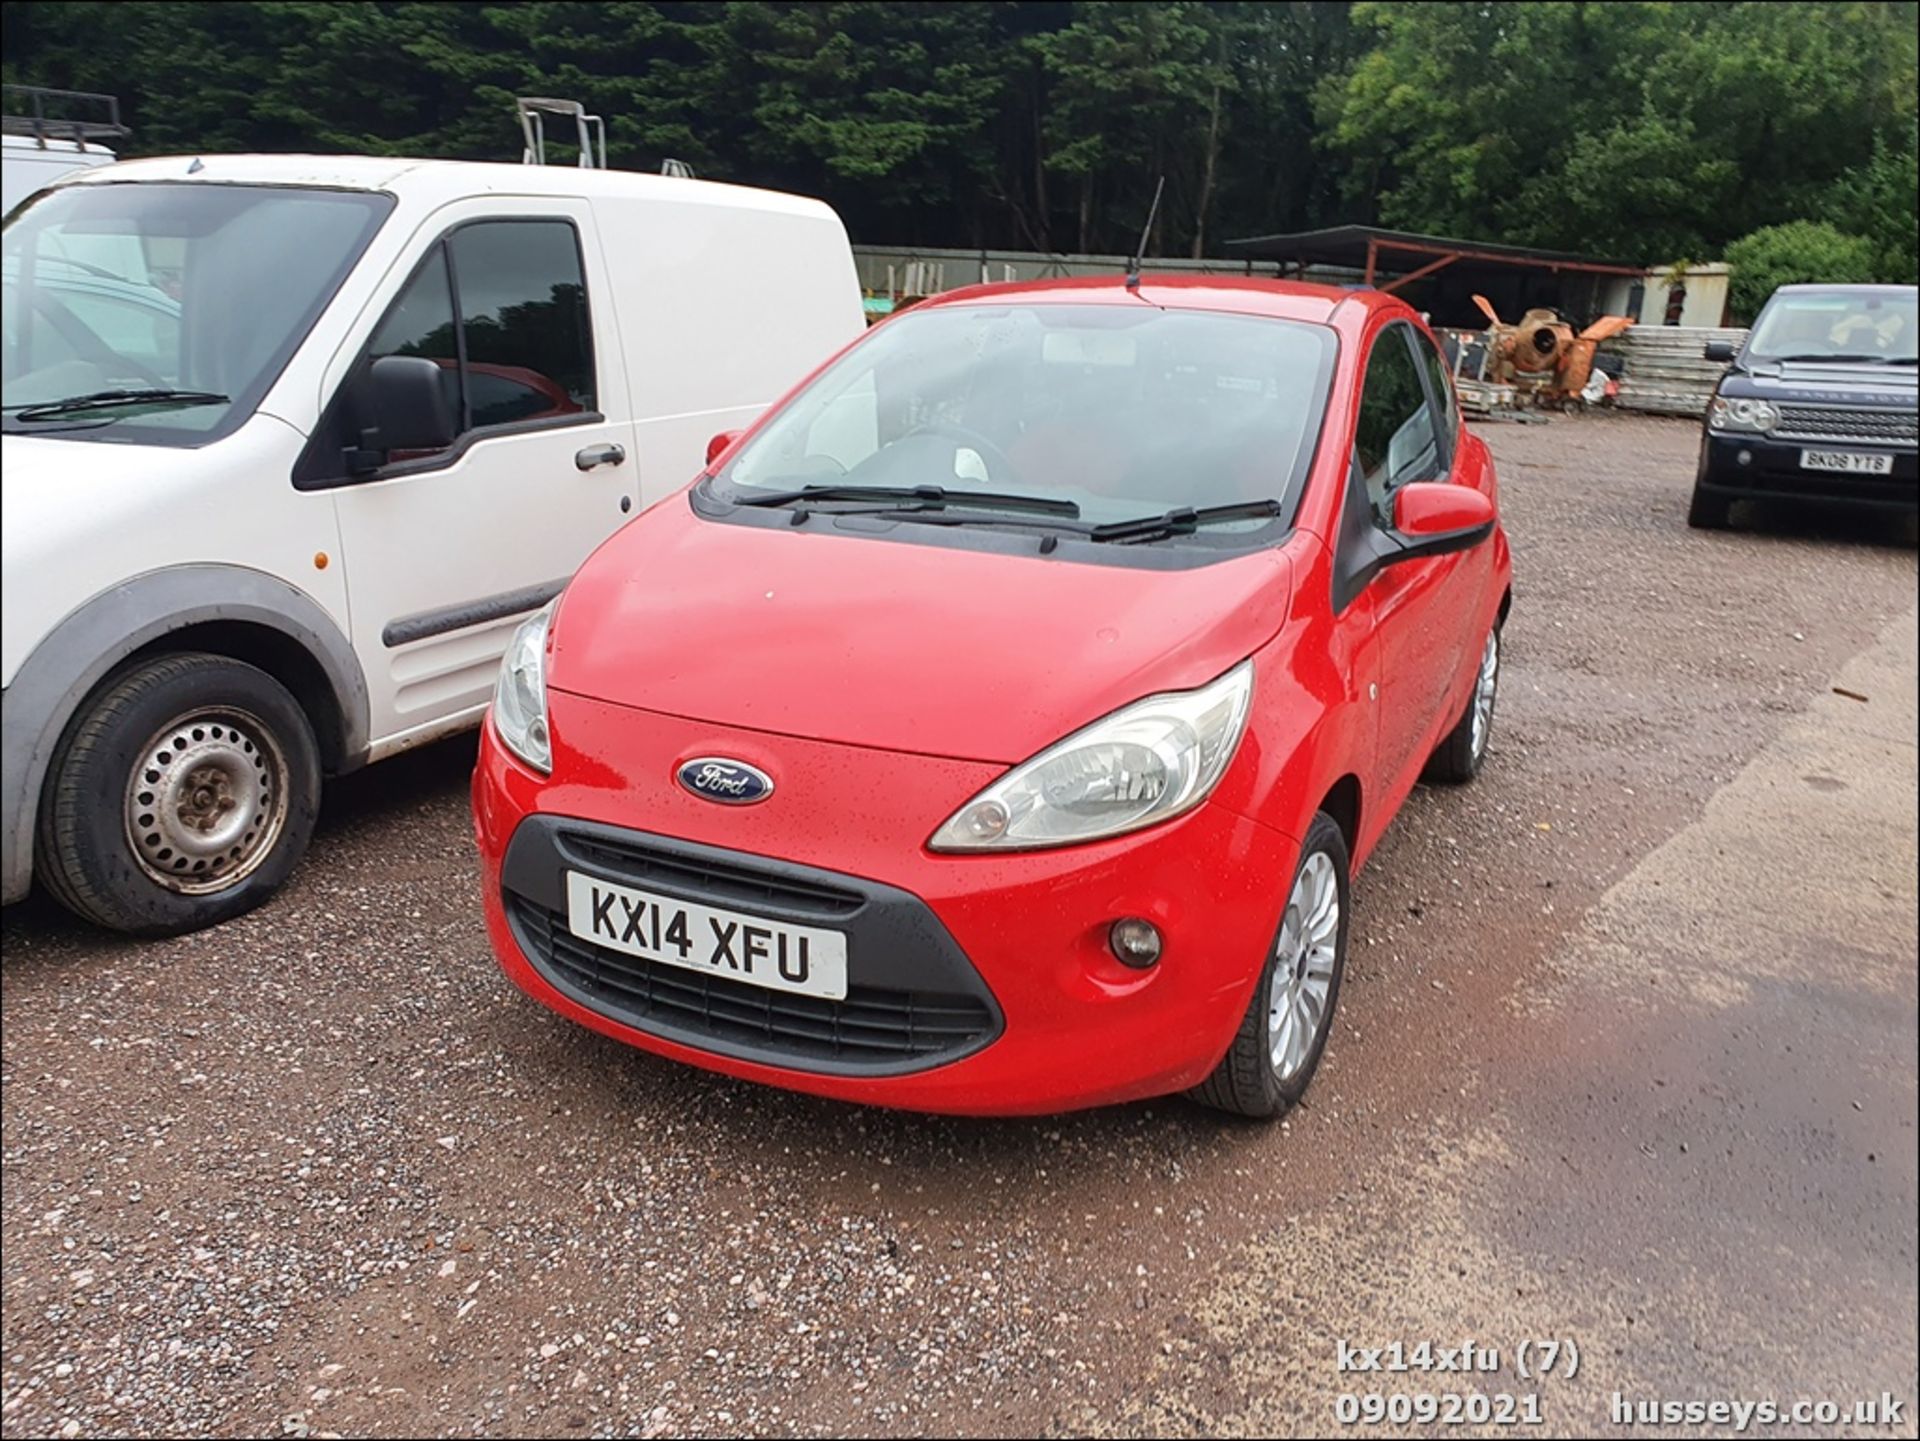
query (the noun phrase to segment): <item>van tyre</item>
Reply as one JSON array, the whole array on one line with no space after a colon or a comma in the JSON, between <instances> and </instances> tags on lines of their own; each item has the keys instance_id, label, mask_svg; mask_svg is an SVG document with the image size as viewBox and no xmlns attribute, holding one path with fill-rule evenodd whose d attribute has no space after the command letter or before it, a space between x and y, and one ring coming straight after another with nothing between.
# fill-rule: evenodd
<instances>
[{"instance_id":1,"label":"van tyre","mask_svg":"<svg viewBox=\"0 0 1920 1441\"><path fill-rule=\"evenodd\" d=\"M275 893L304 853L312 833L320 791L319 755L311 725L299 704L277 680L254 666L212 654L181 654L144 662L114 678L75 716L54 755L41 805L36 842L36 871L43 884L67 909L102 927L144 935L171 935L208 927L251 909Z\"/></svg>"},{"instance_id":2,"label":"van tyre","mask_svg":"<svg viewBox=\"0 0 1920 1441\"><path fill-rule=\"evenodd\" d=\"M1197 1101L1220 1110L1257 1119L1277 1118L1301 1100L1319 1063L1333 1026L1346 956L1349 910L1349 851L1339 826L1326 813L1316 813L1303 843L1278 932L1268 951L1246 1012L1225 1055L1212 1075L1190 1093Z\"/></svg>"},{"instance_id":3,"label":"van tyre","mask_svg":"<svg viewBox=\"0 0 1920 1441\"><path fill-rule=\"evenodd\" d=\"M1732 502L1728 497L1706 490L1697 481L1691 496L1687 522L1691 528L1706 530L1724 530L1730 528L1730 514Z\"/></svg>"},{"instance_id":4,"label":"van tyre","mask_svg":"<svg viewBox=\"0 0 1920 1441\"><path fill-rule=\"evenodd\" d=\"M1466 707L1458 722L1429 758L1421 778L1431 783L1464 784L1477 776L1486 758L1493 721L1502 653L1501 628L1496 621L1483 644Z\"/></svg>"}]
</instances>

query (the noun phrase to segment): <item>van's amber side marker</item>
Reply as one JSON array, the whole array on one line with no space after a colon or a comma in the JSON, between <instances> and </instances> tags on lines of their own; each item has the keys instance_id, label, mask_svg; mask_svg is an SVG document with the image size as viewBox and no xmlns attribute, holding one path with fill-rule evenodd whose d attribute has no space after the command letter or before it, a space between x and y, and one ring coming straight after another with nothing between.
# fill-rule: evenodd
<instances>
[{"instance_id":1,"label":"van's amber side marker","mask_svg":"<svg viewBox=\"0 0 1920 1441\"><path fill-rule=\"evenodd\" d=\"M313 561L316 569L321 570L326 569L329 563L329 558L327 553L323 552L316 552Z\"/></svg>"}]
</instances>

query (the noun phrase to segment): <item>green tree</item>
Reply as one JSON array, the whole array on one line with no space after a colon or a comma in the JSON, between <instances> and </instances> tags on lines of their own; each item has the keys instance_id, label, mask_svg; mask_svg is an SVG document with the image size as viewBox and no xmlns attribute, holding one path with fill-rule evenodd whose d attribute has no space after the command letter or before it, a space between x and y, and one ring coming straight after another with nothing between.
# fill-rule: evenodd
<instances>
[{"instance_id":1,"label":"green tree","mask_svg":"<svg viewBox=\"0 0 1920 1441\"><path fill-rule=\"evenodd\" d=\"M1916 215L1920 213L1920 164L1916 160L1916 129L1910 126L1899 140L1891 140L1884 134L1875 136L1873 155L1863 164L1848 171L1836 181L1823 208L1840 227L1868 238L1874 245L1874 279L1881 282L1913 284L1920 280L1920 256L1916 252Z\"/></svg>"},{"instance_id":2,"label":"green tree","mask_svg":"<svg viewBox=\"0 0 1920 1441\"><path fill-rule=\"evenodd\" d=\"M1728 241L1765 223L1814 215L1839 176L1869 158L1876 135L1911 122L1916 82L1914 4L1714 3L1671 5L1624 0L1620 3L1356 4L1354 21L1375 38L1348 74L1328 82L1320 95L1326 145L1349 163L1348 202L1390 224L1658 260L1679 253L1716 253Z\"/></svg>"},{"instance_id":3,"label":"green tree","mask_svg":"<svg viewBox=\"0 0 1920 1441\"><path fill-rule=\"evenodd\" d=\"M1717 254L1734 238L1791 220L1826 219L1873 242L1877 275L1913 278L1917 4L1486 0L1463 4L1082 0L802 0L533 0L520 4L352 0L0 1L6 80L116 93L134 130L127 154L309 150L513 160L521 148L510 105L516 93L573 96L606 118L613 164L647 170L674 156L710 177L815 193L831 200L859 240L1130 251L1159 176L1168 187L1150 248L1156 254L1216 252L1221 238L1360 221L1659 261Z\"/></svg>"},{"instance_id":4,"label":"green tree","mask_svg":"<svg viewBox=\"0 0 1920 1441\"><path fill-rule=\"evenodd\" d=\"M1796 221L1760 229L1728 245L1725 255L1731 272L1729 286L1732 311L1741 323L1751 322L1772 292L1781 285L1806 282L1859 283L1875 280L1875 259L1872 243L1863 237L1845 234L1826 222Z\"/></svg>"}]
</instances>

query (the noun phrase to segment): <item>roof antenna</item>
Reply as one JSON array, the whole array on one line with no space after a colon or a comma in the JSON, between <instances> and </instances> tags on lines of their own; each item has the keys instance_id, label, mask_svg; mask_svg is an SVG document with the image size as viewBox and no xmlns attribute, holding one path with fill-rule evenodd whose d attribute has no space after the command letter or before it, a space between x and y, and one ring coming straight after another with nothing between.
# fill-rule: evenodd
<instances>
[{"instance_id":1,"label":"roof antenna","mask_svg":"<svg viewBox=\"0 0 1920 1441\"><path fill-rule=\"evenodd\" d=\"M1126 289L1137 290L1140 284L1142 263L1164 187L1164 174L1158 180L1147 219L1135 253L1130 257L1125 282Z\"/></svg>"}]
</instances>

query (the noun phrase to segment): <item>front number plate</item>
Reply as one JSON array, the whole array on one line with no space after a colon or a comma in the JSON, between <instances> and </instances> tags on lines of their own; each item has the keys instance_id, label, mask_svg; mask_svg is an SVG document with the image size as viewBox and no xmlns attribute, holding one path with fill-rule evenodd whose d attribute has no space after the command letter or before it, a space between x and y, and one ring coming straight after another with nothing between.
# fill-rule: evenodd
<instances>
[{"instance_id":1,"label":"front number plate","mask_svg":"<svg viewBox=\"0 0 1920 1441\"><path fill-rule=\"evenodd\" d=\"M1891 455L1817 450L1802 450L1801 463L1804 469L1850 474L1883 475L1891 473L1892 459Z\"/></svg>"},{"instance_id":2,"label":"front number plate","mask_svg":"<svg viewBox=\"0 0 1920 1441\"><path fill-rule=\"evenodd\" d=\"M769 989L843 1001L847 992L847 949L845 933L808 927L662 896L570 871L566 873L569 931L582 940L661 963Z\"/></svg>"}]
</instances>

